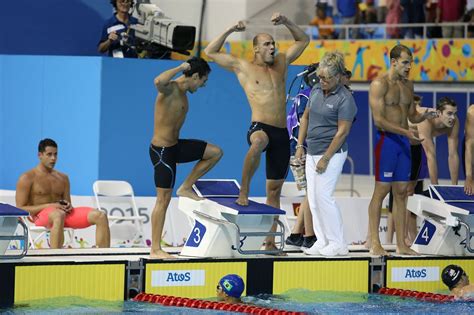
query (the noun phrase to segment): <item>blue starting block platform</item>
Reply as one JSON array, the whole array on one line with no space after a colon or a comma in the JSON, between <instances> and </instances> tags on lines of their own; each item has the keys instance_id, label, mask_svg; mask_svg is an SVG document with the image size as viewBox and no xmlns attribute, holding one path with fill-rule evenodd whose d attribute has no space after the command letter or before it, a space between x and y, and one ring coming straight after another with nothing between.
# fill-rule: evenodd
<instances>
[{"instance_id":1,"label":"blue starting block platform","mask_svg":"<svg viewBox=\"0 0 474 315\"><path fill-rule=\"evenodd\" d=\"M30 214L23 210L17 208L8 204L0 203L0 259L15 259L24 257L26 255L28 247L28 231L27 227L20 217L28 216ZM20 254L14 255L5 255L8 246L12 240L16 240L23 241L23 248ZM16 231L19 223L22 228L24 235L15 235L15 231Z\"/></svg>"},{"instance_id":2,"label":"blue starting block platform","mask_svg":"<svg viewBox=\"0 0 474 315\"><path fill-rule=\"evenodd\" d=\"M283 248L285 228L279 220L275 220L275 216L285 215L285 211L263 204L249 200L249 206L241 206L235 202L238 197L240 188L236 180L207 180L201 179L192 187L199 196L206 199L199 201L184 197L179 197L178 208L191 218L195 224L181 252L181 256L202 257L237 257L252 254L277 254L282 252ZM273 250L260 249L266 236L273 236L279 239L280 246ZM269 231L275 221L279 227L280 231L274 232Z\"/></svg>"},{"instance_id":3,"label":"blue starting block platform","mask_svg":"<svg viewBox=\"0 0 474 315\"><path fill-rule=\"evenodd\" d=\"M411 248L421 254L446 255L455 255L459 256L470 255L474 255L474 249L471 248L471 238L474 233L470 227L474 227L474 196L465 195L463 186L447 185L429 185L429 197L421 195L416 195L409 197L407 207L409 211L424 219L422 226Z\"/></svg>"}]
</instances>

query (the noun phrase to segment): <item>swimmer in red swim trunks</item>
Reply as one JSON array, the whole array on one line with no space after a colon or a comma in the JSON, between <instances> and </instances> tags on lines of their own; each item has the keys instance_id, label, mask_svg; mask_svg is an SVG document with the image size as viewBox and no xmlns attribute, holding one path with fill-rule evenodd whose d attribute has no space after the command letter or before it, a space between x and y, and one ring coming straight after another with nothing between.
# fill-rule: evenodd
<instances>
[{"instance_id":1,"label":"swimmer in red swim trunks","mask_svg":"<svg viewBox=\"0 0 474 315\"><path fill-rule=\"evenodd\" d=\"M39 164L34 168L21 175L17 183L16 192L16 206L30 213L35 225L50 228L50 248L62 248L64 241L64 227L68 227L78 229L89 227L91 225L96 225L96 245L99 247L110 247L110 233L109 226L106 214L98 210L87 207L78 207L74 208L71 204L70 187L68 176L54 169L57 159L58 150L56 142L51 139L44 139L39 142L38 150Z\"/></svg>"}]
</instances>

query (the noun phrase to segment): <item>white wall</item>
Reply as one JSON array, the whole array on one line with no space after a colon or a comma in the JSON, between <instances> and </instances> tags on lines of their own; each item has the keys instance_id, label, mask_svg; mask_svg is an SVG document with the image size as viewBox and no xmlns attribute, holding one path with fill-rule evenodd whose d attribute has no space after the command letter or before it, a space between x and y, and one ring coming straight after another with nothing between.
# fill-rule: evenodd
<instances>
[{"instance_id":1,"label":"white wall","mask_svg":"<svg viewBox=\"0 0 474 315\"><path fill-rule=\"evenodd\" d=\"M229 40L236 40L253 38L256 32L269 32L273 27L269 21L273 12L281 12L300 25L306 25L314 15L314 0L208 0L203 25L203 40L210 40L222 33L227 28L240 20L250 20L250 24L268 24L268 28L255 30L256 27L249 26L249 32L241 34L234 34L229 37ZM151 0L151 2L159 6L164 12L166 16L185 24L194 26L198 28L199 24L202 1L192 0ZM286 30L281 28L282 32L281 36L288 35ZM281 39L278 32L276 38Z\"/></svg>"}]
</instances>

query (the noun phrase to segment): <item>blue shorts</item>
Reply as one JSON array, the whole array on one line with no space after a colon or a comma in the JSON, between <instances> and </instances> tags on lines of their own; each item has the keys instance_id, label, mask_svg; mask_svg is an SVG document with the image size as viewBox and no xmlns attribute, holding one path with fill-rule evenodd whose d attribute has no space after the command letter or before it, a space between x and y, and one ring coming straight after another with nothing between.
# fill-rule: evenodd
<instances>
[{"instance_id":1,"label":"blue shorts","mask_svg":"<svg viewBox=\"0 0 474 315\"><path fill-rule=\"evenodd\" d=\"M410 144L408 138L404 136L387 132L377 131L376 135L375 156L375 173L376 181L383 182L406 182L410 181L411 167L411 159Z\"/></svg>"}]
</instances>

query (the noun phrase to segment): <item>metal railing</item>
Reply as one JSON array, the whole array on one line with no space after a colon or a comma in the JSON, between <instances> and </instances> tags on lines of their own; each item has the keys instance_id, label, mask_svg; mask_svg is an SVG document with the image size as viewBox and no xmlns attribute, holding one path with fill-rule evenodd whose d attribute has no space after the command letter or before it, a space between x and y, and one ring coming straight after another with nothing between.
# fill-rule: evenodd
<instances>
[{"instance_id":1,"label":"metal railing","mask_svg":"<svg viewBox=\"0 0 474 315\"><path fill-rule=\"evenodd\" d=\"M474 26L474 23L452 22L445 22L441 23L417 23L383 24L340 24L316 26L308 25L299 25L300 28L304 29L307 34L311 35L313 28L326 29L333 29L343 31L345 38L335 38L335 40L340 39L340 40L355 39L349 36L351 30L356 29L360 31L365 31L368 29L382 29L383 33L381 39L388 39L387 33L387 29L409 29L422 28L422 38L428 38L428 30L432 28L449 26L456 27L462 27L463 31L463 38L467 38L468 30L468 26ZM275 39L282 40L291 39L293 38L287 29L281 26L279 27L275 27L267 22L259 21L249 21L247 25L246 39L251 39L256 33L263 32L271 34Z\"/></svg>"},{"instance_id":2,"label":"metal railing","mask_svg":"<svg viewBox=\"0 0 474 315\"><path fill-rule=\"evenodd\" d=\"M346 161L349 162L350 170L350 185L349 189L336 189L336 191L341 192L350 192L350 196L353 197L355 193L356 197L360 197L361 196L359 192L358 191L354 189L354 185L355 169L355 165L353 160L348 154Z\"/></svg>"}]
</instances>

